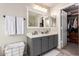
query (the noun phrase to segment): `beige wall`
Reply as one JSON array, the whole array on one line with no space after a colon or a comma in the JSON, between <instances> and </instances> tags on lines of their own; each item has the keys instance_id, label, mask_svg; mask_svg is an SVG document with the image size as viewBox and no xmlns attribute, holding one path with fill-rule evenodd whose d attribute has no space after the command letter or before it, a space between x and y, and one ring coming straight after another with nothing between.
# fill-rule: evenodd
<instances>
[{"instance_id":1,"label":"beige wall","mask_svg":"<svg viewBox=\"0 0 79 59\"><path fill-rule=\"evenodd\" d=\"M22 16L26 18L26 8L25 4L0 4L0 45L4 45L9 43L21 41L26 41L24 42L28 41L26 39L26 35L25 37L26 33L26 32L28 30L29 33L29 29L28 29L26 30L26 25L25 23L25 35L20 35L10 36L6 36L5 33L4 24L4 20L3 15L9 15L18 16ZM50 11L52 16L55 15L57 16L57 26L58 24L57 28L58 27L59 41L60 39L60 9L61 9L71 4L62 4L64 5L61 4L57 6L54 6L56 7L49 9L52 11ZM34 29L30 29L30 31L32 30ZM37 28L36 30L38 30ZM26 20L25 22L26 23Z\"/></svg>"},{"instance_id":2,"label":"beige wall","mask_svg":"<svg viewBox=\"0 0 79 59\"><path fill-rule=\"evenodd\" d=\"M11 15L12 16L13 15L13 16L22 16L25 17L26 19L28 18L26 18L27 17L27 13L26 12L27 12L27 9L26 8L29 6L29 7L32 7L30 4L15 4L13 3L13 4L11 3L11 4L0 4L0 46L3 46L10 43L9 43L18 42L18 41L24 41L25 42L27 41L27 38L26 38L26 32L32 32L34 31L37 30L37 31L42 31L46 29L46 30L50 28L44 28L44 29L43 28L28 28L28 29L26 28L27 27L26 24L25 24L25 35L14 35L14 36L7 36L7 35L5 35L5 29L4 28L5 25L4 25L4 18L3 18L3 15ZM25 21L25 23L28 23ZM26 30L27 29L27 30Z\"/></svg>"},{"instance_id":3,"label":"beige wall","mask_svg":"<svg viewBox=\"0 0 79 59\"><path fill-rule=\"evenodd\" d=\"M5 25L4 24L4 20L3 15L10 15L17 16L21 16L26 18L26 8L22 5L24 4L0 4L0 45L2 46L7 44L10 43L21 41L25 41L26 43L26 36L24 35L19 35L9 36L5 35L5 31L4 27ZM25 35L26 33L26 24L25 25ZM26 21L24 22L26 23Z\"/></svg>"}]
</instances>

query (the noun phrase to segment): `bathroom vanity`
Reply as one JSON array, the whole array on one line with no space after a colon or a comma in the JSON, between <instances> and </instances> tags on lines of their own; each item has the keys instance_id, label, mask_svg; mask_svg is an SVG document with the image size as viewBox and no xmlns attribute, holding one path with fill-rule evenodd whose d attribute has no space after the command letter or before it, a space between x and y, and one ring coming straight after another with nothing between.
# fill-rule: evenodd
<instances>
[{"instance_id":1,"label":"bathroom vanity","mask_svg":"<svg viewBox=\"0 0 79 59\"><path fill-rule=\"evenodd\" d=\"M31 35L27 35L27 39L28 47L27 46L28 50L27 48L28 52L27 50L28 55L33 56L41 55L46 52L52 49L57 47L58 43L58 37L57 33L51 33L53 34L48 33L50 34L45 34Z\"/></svg>"},{"instance_id":2,"label":"bathroom vanity","mask_svg":"<svg viewBox=\"0 0 79 59\"><path fill-rule=\"evenodd\" d=\"M52 49L57 47L58 43L58 37L57 30L55 29L56 30L51 30L53 27L53 29L56 28L56 19L55 15L54 17L49 16L48 13L39 12L35 10L34 12L34 9L28 9L27 12L28 10L27 15L28 15L27 20L27 30L28 28L27 32L31 34L27 34L27 48L28 52L27 50L28 55L33 56L41 55L46 52ZM28 30L31 29L31 31Z\"/></svg>"}]
</instances>

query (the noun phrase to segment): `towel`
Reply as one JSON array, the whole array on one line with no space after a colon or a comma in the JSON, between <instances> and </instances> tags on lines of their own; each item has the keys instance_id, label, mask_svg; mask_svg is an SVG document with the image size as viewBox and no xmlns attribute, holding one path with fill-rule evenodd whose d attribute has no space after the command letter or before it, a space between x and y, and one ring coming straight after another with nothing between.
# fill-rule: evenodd
<instances>
[{"instance_id":1,"label":"towel","mask_svg":"<svg viewBox=\"0 0 79 59\"><path fill-rule=\"evenodd\" d=\"M17 34L24 34L24 18L22 17L18 17L16 18L17 22Z\"/></svg>"},{"instance_id":2,"label":"towel","mask_svg":"<svg viewBox=\"0 0 79 59\"><path fill-rule=\"evenodd\" d=\"M10 35L14 35L15 33L15 16L6 16L5 19L5 34Z\"/></svg>"}]
</instances>

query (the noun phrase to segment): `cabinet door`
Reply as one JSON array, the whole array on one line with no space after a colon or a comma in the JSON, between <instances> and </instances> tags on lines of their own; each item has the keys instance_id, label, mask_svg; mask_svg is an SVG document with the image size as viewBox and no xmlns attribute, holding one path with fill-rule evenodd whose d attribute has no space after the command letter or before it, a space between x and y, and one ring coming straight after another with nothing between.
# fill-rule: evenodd
<instances>
[{"instance_id":1,"label":"cabinet door","mask_svg":"<svg viewBox=\"0 0 79 59\"><path fill-rule=\"evenodd\" d=\"M53 46L55 49L57 47L58 43L58 36L56 35L54 35Z\"/></svg>"},{"instance_id":2,"label":"cabinet door","mask_svg":"<svg viewBox=\"0 0 79 59\"><path fill-rule=\"evenodd\" d=\"M54 37L55 36L49 36L49 49L52 49L53 47L53 45L54 41L53 43Z\"/></svg>"},{"instance_id":3,"label":"cabinet door","mask_svg":"<svg viewBox=\"0 0 79 59\"><path fill-rule=\"evenodd\" d=\"M32 49L32 55L36 56L37 55L41 54L41 38L36 38L32 39L32 47L33 51Z\"/></svg>"},{"instance_id":4,"label":"cabinet door","mask_svg":"<svg viewBox=\"0 0 79 59\"><path fill-rule=\"evenodd\" d=\"M48 49L48 37L42 37L42 53L47 51Z\"/></svg>"}]
</instances>

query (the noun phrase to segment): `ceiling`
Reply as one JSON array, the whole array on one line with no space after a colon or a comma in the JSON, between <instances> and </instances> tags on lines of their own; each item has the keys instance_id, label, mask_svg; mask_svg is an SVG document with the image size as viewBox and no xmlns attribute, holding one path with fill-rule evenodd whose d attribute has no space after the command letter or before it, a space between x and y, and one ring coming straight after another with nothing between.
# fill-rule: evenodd
<instances>
[{"instance_id":1,"label":"ceiling","mask_svg":"<svg viewBox=\"0 0 79 59\"><path fill-rule=\"evenodd\" d=\"M8 3L2 3L4 4L0 4L1 5L10 5L8 6L13 5L21 5L26 6L30 6L34 4L39 4L37 5L43 6L47 8L52 8L59 5L68 4L66 3L17 3L19 4L15 3L12 4Z\"/></svg>"},{"instance_id":2,"label":"ceiling","mask_svg":"<svg viewBox=\"0 0 79 59\"><path fill-rule=\"evenodd\" d=\"M74 15L78 14L79 6L79 5L74 4L74 5L67 7L69 8L64 9L64 12L65 10L68 14L69 15Z\"/></svg>"},{"instance_id":3,"label":"ceiling","mask_svg":"<svg viewBox=\"0 0 79 59\"><path fill-rule=\"evenodd\" d=\"M70 11L78 9L78 5L73 5L71 6L67 7L69 8L63 9L67 12L71 12Z\"/></svg>"},{"instance_id":4,"label":"ceiling","mask_svg":"<svg viewBox=\"0 0 79 59\"><path fill-rule=\"evenodd\" d=\"M58 5L62 5L67 3L37 3L37 4L48 8L52 8Z\"/></svg>"}]
</instances>

